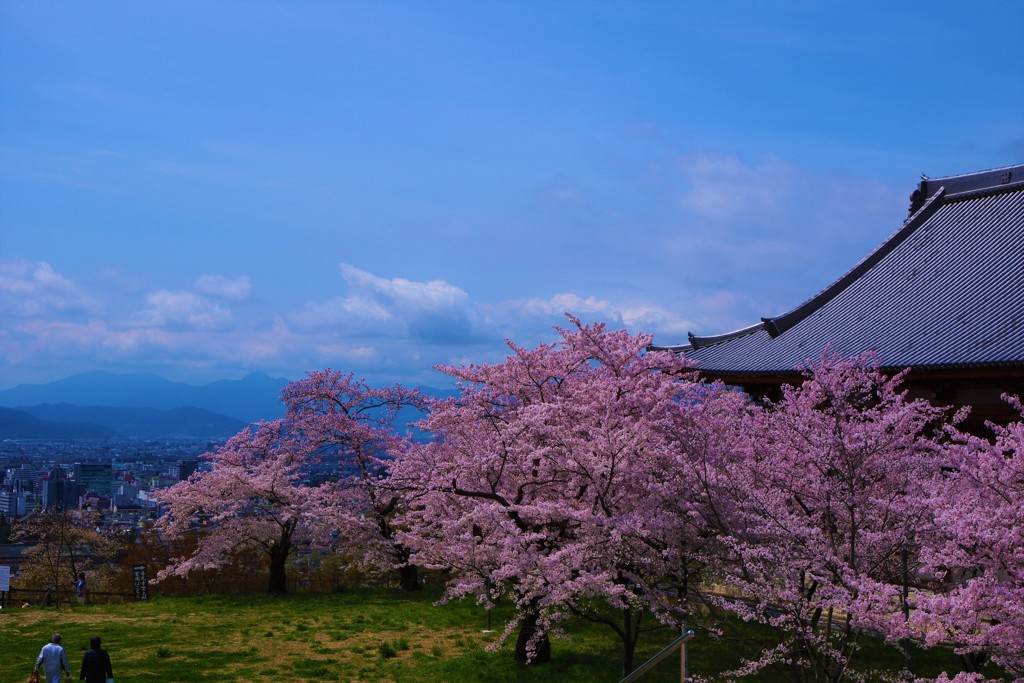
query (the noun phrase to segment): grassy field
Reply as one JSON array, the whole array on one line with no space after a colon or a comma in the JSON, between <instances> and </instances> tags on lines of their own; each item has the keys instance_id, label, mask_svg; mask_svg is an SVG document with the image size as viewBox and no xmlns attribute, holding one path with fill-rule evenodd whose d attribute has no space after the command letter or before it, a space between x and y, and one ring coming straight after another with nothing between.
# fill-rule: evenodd
<instances>
[{"instance_id":1,"label":"grassy field","mask_svg":"<svg viewBox=\"0 0 1024 683\"><path fill-rule=\"evenodd\" d=\"M495 637L481 632L487 626L484 610L469 602L434 607L438 593L405 594L381 589L332 594L304 594L275 598L263 595L229 595L183 598L157 597L147 602L55 608L5 608L0 615L0 683L25 681L41 647L53 632L62 633L76 681L82 654L92 635L100 635L111 656L118 683L167 683L317 681L445 682L451 681L595 683L620 680L620 644L609 629L581 623L570 625L565 638L554 639L550 664L525 666L514 663L509 645L493 654L483 649ZM690 643L690 672L711 676L736 663L737 645L699 636ZM665 629L649 635L639 649L637 663L647 660L677 635ZM678 656L672 656L642 680L646 683L678 681ZM947 666L956 667L951 654L931 651L918 660L923 673L934 673ZM888 648L869 643L866 659L897 664L898 656ZM492 619L498 629L505 612L499 608ZM756 680L770 682L781 680L766 674Z\"/></svg>"}]
</instances>

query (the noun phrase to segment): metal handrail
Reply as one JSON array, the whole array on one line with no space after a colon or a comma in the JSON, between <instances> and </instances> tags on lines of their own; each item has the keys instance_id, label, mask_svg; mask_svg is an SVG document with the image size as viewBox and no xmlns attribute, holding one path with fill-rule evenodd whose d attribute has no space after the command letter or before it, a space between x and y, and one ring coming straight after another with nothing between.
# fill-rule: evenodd
<instances>
[{"instance_id":1,"label":"metal handrail","mask_svg":"<svg viewBox=\"0 0 1024 683\"><path fill-rule=\"evenodd\" d=\"M658 653L620 681L619 683L629 683L636 680L642 675L673 653L676 648L681 648L682 657L681 662L680 682L685 683L686 669L686 658L685 654L686 643L695 636L694 630L688 630Z\"/></svg>"}]
</instances>

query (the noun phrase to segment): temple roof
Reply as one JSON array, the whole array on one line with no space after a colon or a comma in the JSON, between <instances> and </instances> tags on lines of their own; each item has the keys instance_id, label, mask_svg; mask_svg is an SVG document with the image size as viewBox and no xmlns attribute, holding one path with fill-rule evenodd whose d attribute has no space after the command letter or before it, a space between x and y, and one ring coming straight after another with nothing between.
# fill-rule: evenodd
<instances>
[{"instance_id":1,"label":"temple roof","mask_svg":"<svg viewBox=\"0 0 1024 683\"><path fill-rule=\"evenodd\" d=\"M733 332L711 336L689 335L689 344L651 347L680 351L697 362L700 370L715 375L787 374L818 359L826 346L846 357L873 350L884 367L934 368L1024 366L1024 164L979 173L922 180L911 197L911 215L896 232L842 277L788 313L768 318Z\"/></svg>"}]
</instances>

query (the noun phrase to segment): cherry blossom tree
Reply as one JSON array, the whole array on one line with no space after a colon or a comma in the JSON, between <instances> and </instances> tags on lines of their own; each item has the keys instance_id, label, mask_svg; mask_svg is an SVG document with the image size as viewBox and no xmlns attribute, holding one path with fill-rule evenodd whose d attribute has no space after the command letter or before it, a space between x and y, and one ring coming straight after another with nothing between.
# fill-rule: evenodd
<instances>
[{"instance_id":1,"label":"cherry blossom tree","mask_svg":"<svg viewBox=\"0 0 1024 683\"><path fill-rule=\"evenodd\" d=\"M416 566L409 562L410 551L396 537L394 521L404 504L401 493L385 486L387 470L394 453L403 451L409 436L396 433L396 422L402 413L419 415L426 405L426 398L416 391L398 386L374 388L348 374L327 370L307 374L307 378L290 384L282 393L290 425L306 440L308 448L316 453L321 460L338 464L338 473L335 487L338 539L352 561L374 569L399 570L401 586L409 591L420 588Z\"/></svg>"},{"instance_id":2,"label":"cherry blossom tree","mask_svg":"<svg viewBox=\"0 0 1024 683\"><path fill-rule=\"evenodd\" d=\"M844 361L826 352L800 387L785 387L782 401L749 412L732 449L719 449L710 463L711 474L694 473L708 483L709 522L719 526L723 545L723 582L744 599L719 598L716 604L746 620L758 620L775 628L780 638L759 657L734 672L746 676L767 667L786 668L797 681L837 681L858 679L851 667L860 635L867 629L889 632L907 597L906 582L916 569L917 539L931 517L923 501L927 485L938 476L944 453L928 436L930 427L944 412L920 400L910 401L900 389L902 374L886 378L871 355Z\"/></svg>"},{"instance_id":3,"label":"cherry blossom tree","mask_svg":"<svg viewBox=\"0 0 1024 683\"><path fill-rule=\"evenodd\" d=\"M283 594L287 592L286 563L300 542L327 545L336 515L337 501L330 486L307 486L302 479L313 454L306 439L291 430L285 419L256 424L242 431L208 456L213 469L195 473L188 479L158 493L158 499L168 508L158 522L157 528L171 538L202 532L202 538L191 555L174 559L169 566L158 572L157 581L170 576L186 577L194 569L215 569L228 563L243 549L254 549L267 558L269 567L268 593Z\"/></svg>"},{"instance_id":4,"label":"cherry blossom tree","mask_svg":"<svg viewBox=\"0 0 1024 683\"><path fill-rule=\"evenodd\" d=\"M461 396L434 404L422 426L435 436L430 443L410 448L394 465L392 481L407 489L411 502L403 518L408 529L399 536L415 551L414 562L452 572L447 597L473 596L489 607L500 595L511 598L518 608L495 647L519 629L515 654L519 661L544 661L551 651L547 636L565 618L576 614L608 624L622 640L624 671L633 669L633 653L647 614L654 613L666 624L678 625L687 612L686 592L699 573L701 537L692 526L667 517L658 504L666 499L665 475L675 459L673 423L706 392L684 359L667 352L646 352L651 338L582 323L571 317L572 329L559 329L562 341L528 350L509 343L512 354L500 364L439 368L460 382ZM617 619L595 606L610 605Z\"/></svg>"},{"instance_id":5,"label":"cherry blossom tree","mask_svg":"<svg viewBox=\"0 0 1024 683\"><path fill-rule=\"evenodd\" d=\"M970 671L956 680L981 680L974 668L980 653L986 653L1018 681L1024 681L1024 406L1018 398L1006 397L1022 417L1005 427L990 424L995 438L988 439L953 431L952 462L946 467L946 476L933 483L929 503L935 519L935 536L923 545L924 570L942 581L934 590L921 592L912 620L927 645L953 644L963 656Z\"/></svg>"},{"instance_id":6,"label":"cherry blossom tree","mask_svg":"<svg viewBox=\"0 0 1024 683\"><path fill-rule=\"evenodd\" d=\"M402 502L399 495L380 487L392 451L401 450L406 438L395 433L395 421L402 409L423 409L425 399L415 391L398 387L377 389L350 375L329 370L308 373L305 379L289 384L282 392L286 418L257 424L242 431L210 456L212 471L202 472L158 494L168 509L160 521L160 529L171 537L202 530L204 535L192 554L177 559L157 575L159 580L169 576L185 576L194 569L212 569L228 563L242 548L256 549L267 557L269 564L269 593L286 593L286 568L289 557L303 544L343 550L350 562L380 568L401 570L404 586L417 587L415 568L408 561L408 551L395 539L391 521ZM319 483L309 482L313 466L319 473Z\"/></svg>"}]
</instances>

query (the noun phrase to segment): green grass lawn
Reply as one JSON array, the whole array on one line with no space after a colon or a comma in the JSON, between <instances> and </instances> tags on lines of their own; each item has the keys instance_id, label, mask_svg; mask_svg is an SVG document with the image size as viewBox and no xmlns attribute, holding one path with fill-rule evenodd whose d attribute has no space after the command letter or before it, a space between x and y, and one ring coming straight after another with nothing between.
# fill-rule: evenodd
<instances>
[{"instance_id":1,"label":"green grass lawn","mask_svg":"<svg viewBox=\"0 0 1024 683\"><path fill-rule=\"evenodd\" d=\"M61 632L76 681L82 654L92 635L100 635L111 656L118 683L332 681L457 682L461 681L589 683L620 680L620 643L609 629L583 623L570 624L565 635L552 642L552 662L542 665L518 665L512 660L511 643L495 653L483 650L498 634L485 634L486 613L470 601L435 607L438 591L408 594L384 590L362 590L336 594L302 594L276 598L263 595L226 595L184 598L158 597L146 602L66 608L9 607L0 613L0 683L25 681L40 649L54 632ZM690 672L711 676L735 664L739 645L699 635L689 644ZM917 658L922 674L956 669L956 659L946 652L931 652ZM678 635L664 628L640 644L636 664L645 661ZM679 656L672 656L642 680L646 683L678 681ZM896 653L878 644L867 645L866 660L899 662ZM500 606L493 616L494 629L500 629L508 608ZM757 681L783 681L765 673Z\"/></svg>"}]
</instances>

